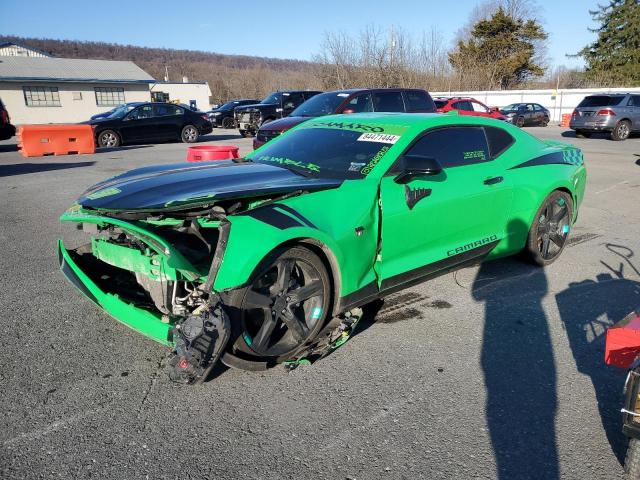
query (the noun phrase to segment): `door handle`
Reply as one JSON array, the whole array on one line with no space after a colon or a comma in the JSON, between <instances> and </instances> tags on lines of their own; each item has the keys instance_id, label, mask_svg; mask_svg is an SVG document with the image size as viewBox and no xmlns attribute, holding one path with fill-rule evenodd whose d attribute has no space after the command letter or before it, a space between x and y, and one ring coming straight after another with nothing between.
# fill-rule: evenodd
<instances>
[{"instance_id":1,"label":"door handle","mask_svg":"<svg viewBox=\"0 0 640 480\"><path fill-rule=\"evenodd\" d=\"M491 185L499 183L503 181L504 180L502 176L496 176L498 177L494 177L486 179L485 179L483 183L486 185Z\"/></svg>"}]
</instances>

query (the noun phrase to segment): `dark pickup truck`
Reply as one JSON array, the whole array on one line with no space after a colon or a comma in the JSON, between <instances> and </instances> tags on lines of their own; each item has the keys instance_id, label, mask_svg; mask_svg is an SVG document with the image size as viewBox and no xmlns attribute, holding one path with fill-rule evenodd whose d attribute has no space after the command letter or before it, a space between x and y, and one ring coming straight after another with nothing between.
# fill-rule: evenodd
<instances>
[{"instance_id":1,"label":"dark pickup truck","mask_svg":"<svg viewBox=\"0 0 640 480\"><path fill-rule=\"evenodd\" d=\"M288 116L292 111L307 100L322 92L316 91L307 91L291 90L285 91L275 92L269 95L259 103L251 105L247 105L235 108L235 121L241 135L246 137L255 135L260 126L268 122Z\"/></svg>"}]
</instances>

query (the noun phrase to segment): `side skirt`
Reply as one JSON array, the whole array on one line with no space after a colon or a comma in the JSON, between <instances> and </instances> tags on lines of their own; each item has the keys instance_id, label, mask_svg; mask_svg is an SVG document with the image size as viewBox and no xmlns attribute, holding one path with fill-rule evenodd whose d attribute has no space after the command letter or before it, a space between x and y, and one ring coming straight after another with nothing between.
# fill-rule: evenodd
<instances>
[{"instance_id":1,"label":"side skirt","mask_svg":"<svg viewBox=\"0 0 640 480\"><path fill-rule=\"evenodd\" d=\"M364 287L341 298L339 304L338 312L342 312L368 303L376 299L384 297L396 292L438 277L455 270L480 263L493 249L500 241L495 241L476 248L394 276L382 281L380 289L377 288L376 282L371 282Z\"/></svg>"}]
</instances>

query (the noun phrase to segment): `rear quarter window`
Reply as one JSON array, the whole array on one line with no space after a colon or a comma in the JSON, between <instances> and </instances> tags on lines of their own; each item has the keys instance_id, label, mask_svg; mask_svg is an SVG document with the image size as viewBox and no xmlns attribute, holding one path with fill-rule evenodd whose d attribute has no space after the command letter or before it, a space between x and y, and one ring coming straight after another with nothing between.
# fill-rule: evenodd
<instances>
[{"instance_id":1,"label":"rear quarter window","mask_svg":"<svg viewBox=\"0 0 640 480\"><path fill-rule=\"evenodd\" d=\"M615 106L620 104L625 97L618 95L595 95L586 97L582 100L578 106L578 108L583 107L598 107Z\"/></svg>"},{"instance_id":2,"label":"rear quarter window","mask_svg":"<svg viewBox=\"0 0 640 480\"><path fill-rule=\"evenodd\" d=\"M515 140L509 133L502 129L497 127L485 127L486 136L489 147L489 150L491 159L495 159L509 148L513 144Z\"/></svg>"},{"instance_id":3,"label":"rear quarter window","mask_svg":"<svg viewBox=\"0 0 640 480\"><path fill-rule=\"evenodd\" d=\"M407 112L432 112L435 110L433 102L429 96L426 92L416 91L404 91L404 97L406 109Z\"/></svg>"}]
</instances>

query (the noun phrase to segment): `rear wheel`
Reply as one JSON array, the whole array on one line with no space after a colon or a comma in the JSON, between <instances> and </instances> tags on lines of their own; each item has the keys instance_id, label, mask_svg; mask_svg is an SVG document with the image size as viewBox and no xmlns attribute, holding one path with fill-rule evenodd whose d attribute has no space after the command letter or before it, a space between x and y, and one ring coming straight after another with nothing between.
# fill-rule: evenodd
<instances>
[{"instance_id":1,"label":"rear wheel","mask_svg":"<svg viewBox=\"0 0 640 480\"><path fill-rule=\"evenodd\" d=\"M549 117L544 117L540 124L543 127L547 127L549 123L550 120Z\"/></svg>"},{"instance_id":2,"label":"rear wheel","mask_svg":"<svg viewBox=\"0 0 640 480\"><path fill-rule=\"evenodd\" d=\"M611 139L615 141L622 141L627 139L630 135L631 131L631 127L630 123L626 120L621 120L623 121L618 122L611 133Z\"/></svg>"},{"instance_id":3,"label":"rear wheel","mask_svg":"<svg viewBox=\"0 0 640 480\"><path fill-rule=\"evenodd\" d=\"M234 330L232 340L231 353L250 361L259 361L271 364L284 362L312 341L325 323L330 313L331 292L329 275L321 259L311 251L303 247L294 247L276 252L265 261L248 286L232 291L225 300Z\"/></svg>"},{"instance_id":4,"label":"rear wheel","mask_svg":"<svg viewBox=\"0 0 640 480\"><path fill-rule=\"evenodd\" d=\"M634 438L630 438L629 443L626 454L624 466L625 473L627 474L627 478L631 479L636 480L640 479L640 440Z\"/></svg>"},{"instance_id":5,"label":"rear wheel","mask_svg":"<svg viewBox=\"0 0 640 480\"><path fill-rule=\"evenodd\" d=\"M572 200L570 195L565 192L556 190L547 197L537 212L528 235L525 253L535 263L541 266L549 265L559 257L565 246L569 233L572 215Z\"/></svg>"},{"instance_id":6,"label":"rear wheel","mask_svg":"<svg viewBox=\"0 0 640 480\"><path fill-rule=\"evenodd\" d=\"M187 125L182 129L181 136L181 140L185 143L193 143L197 141L199 135L198 131L196 127L192 125Z\"/></svg>"},{"instance_id":7,"label":"rear wheel","mask_svg":"<svg viewBox=\"0 0 640 480\"><path fill-rule=\"evenodd\" d=\"M120 146L120 137L115 131L111 130L106 130L99 133L98 136L98 146L102 148L111 148Z\"/></svg>"}]
</instances>

